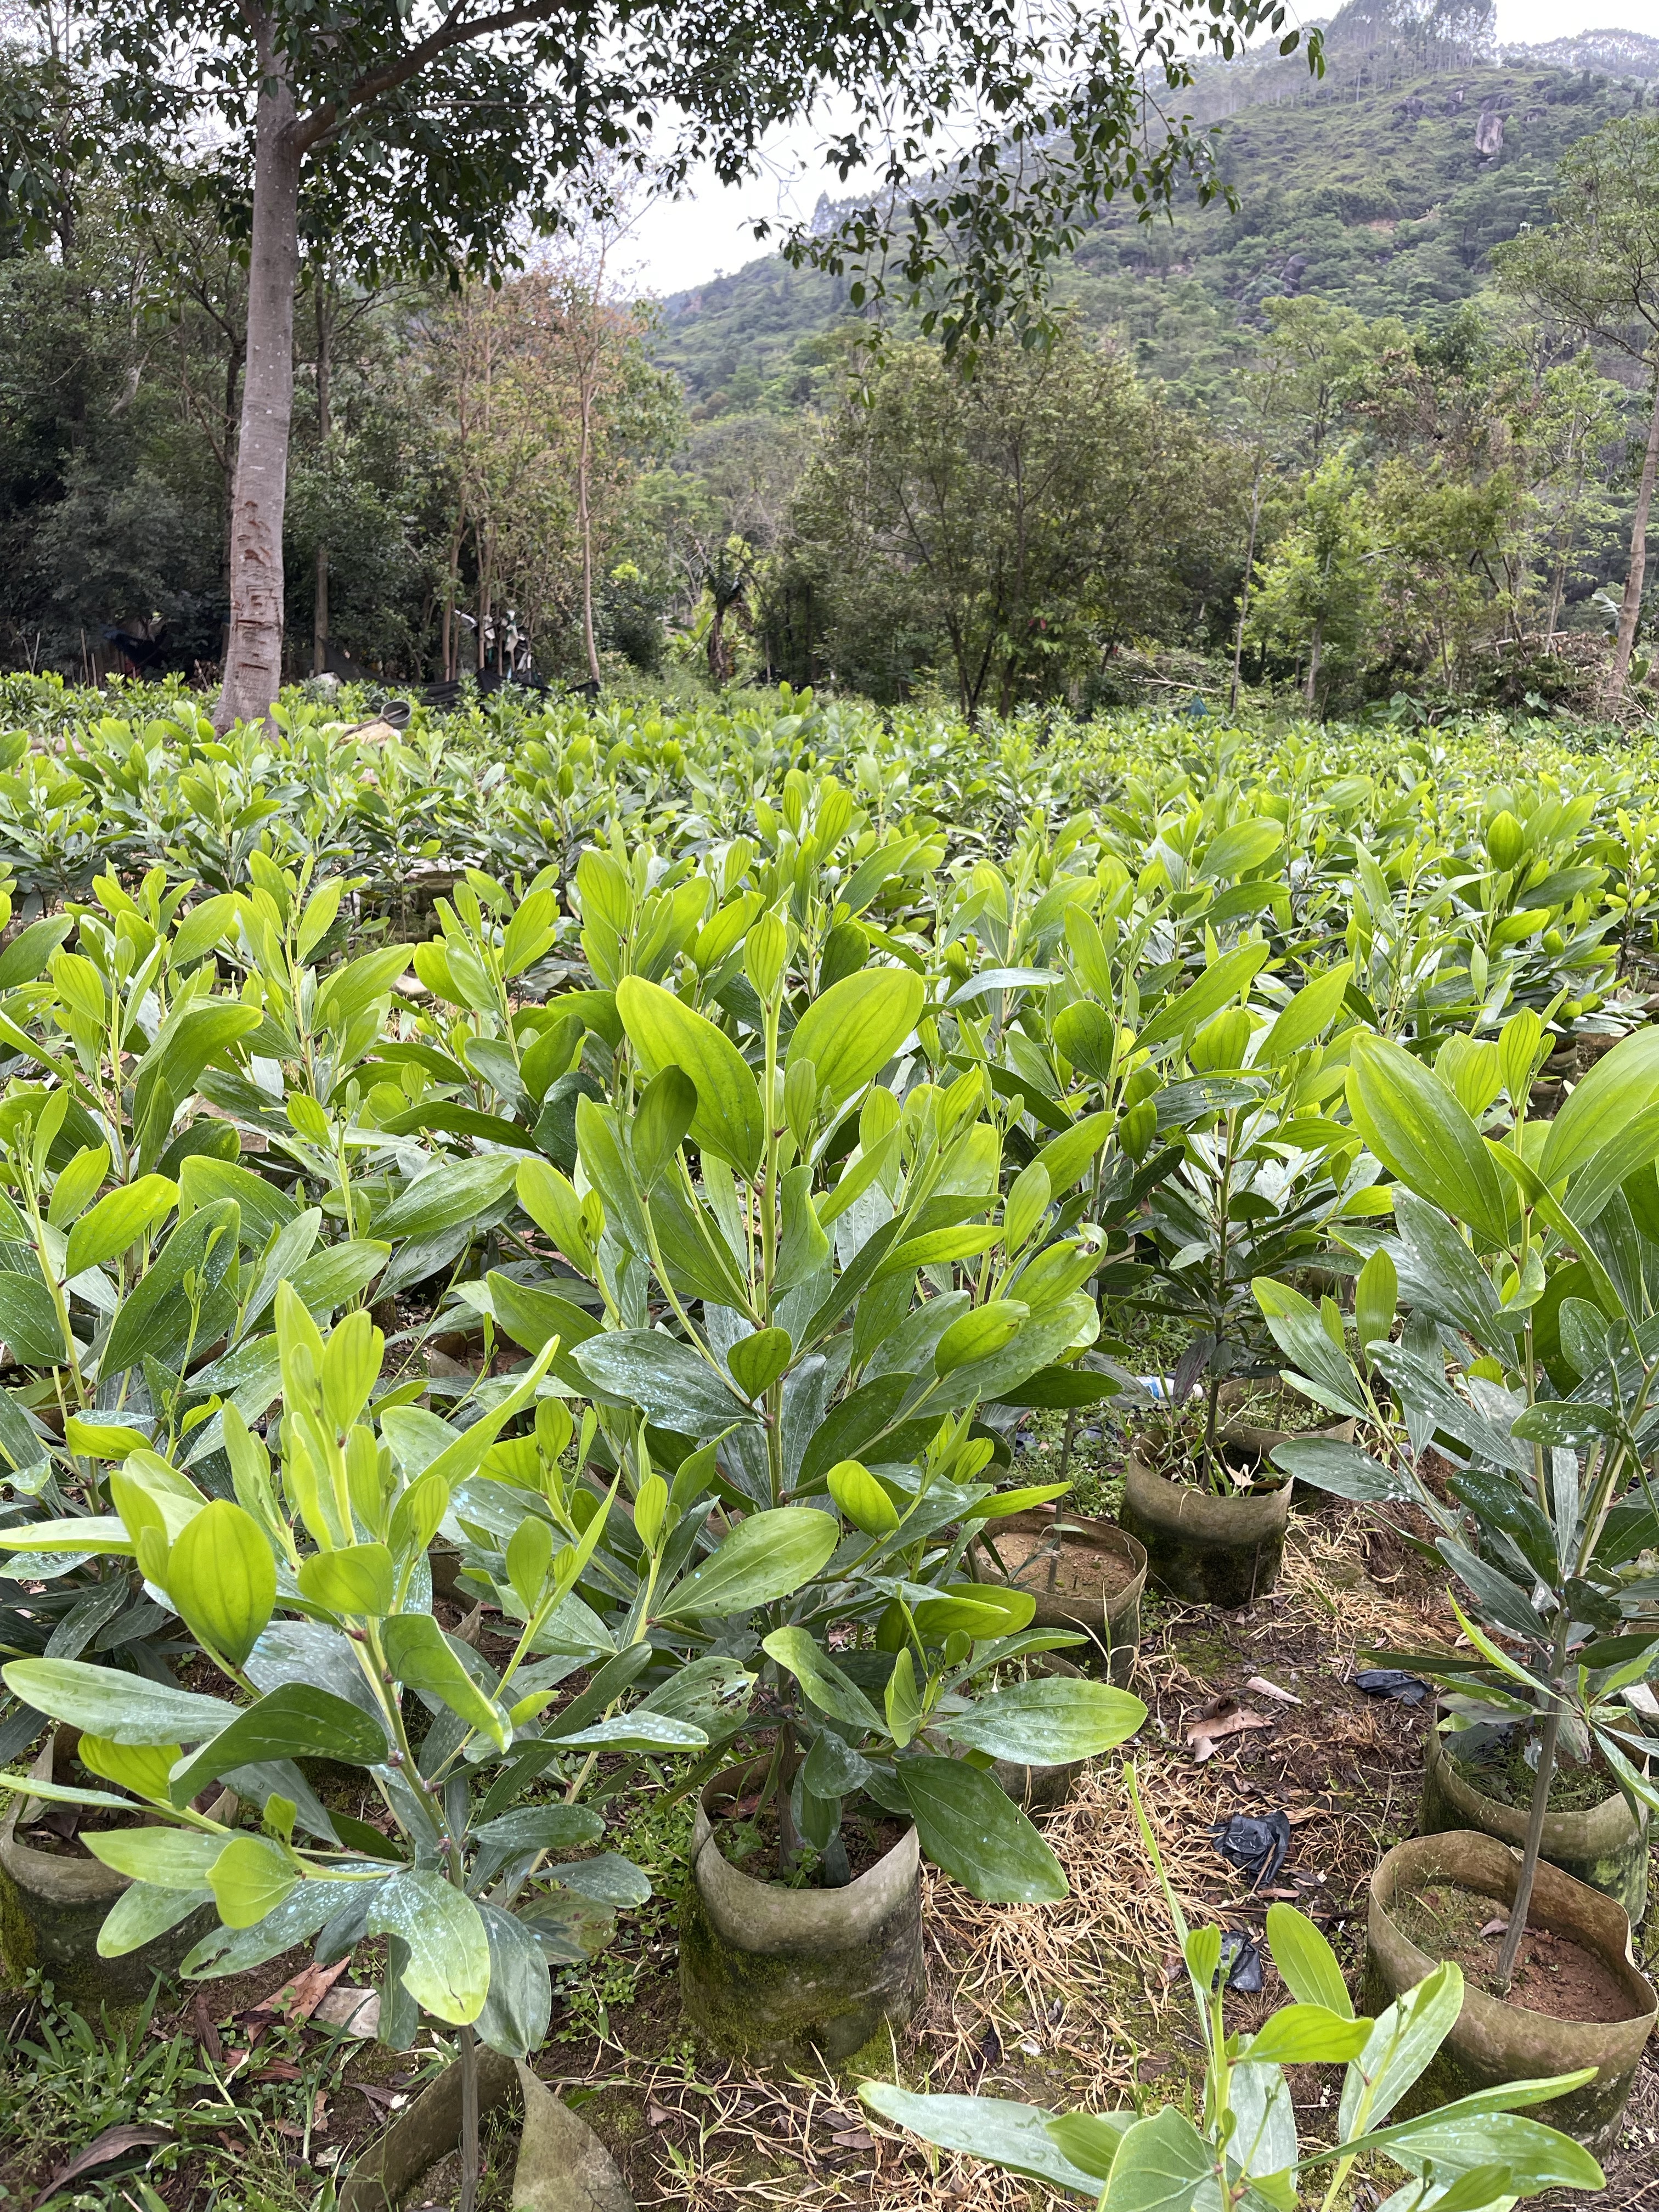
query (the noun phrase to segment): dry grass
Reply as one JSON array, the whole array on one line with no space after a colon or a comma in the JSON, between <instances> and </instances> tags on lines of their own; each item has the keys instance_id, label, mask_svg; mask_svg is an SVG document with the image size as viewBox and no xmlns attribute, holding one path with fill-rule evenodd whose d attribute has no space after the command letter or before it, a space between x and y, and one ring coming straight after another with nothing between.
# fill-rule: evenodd
<instances>
[{"instance_id":1,"label":"dry grass","mask_svg":"<svg viewBox=\"0 0 1659 2212\"><path fill-rule=\"evenodd\" d=\"M1364 1885L1381 1850L1413 1828L1425 1714L1362 1697L1348 1680L1372 1649L1450 1639L1443 1581L1408 1549L1368 1535L1360 1516L1340 1506L1297 1516L1279 1589L1242 1615L1149 1606L1137 1689L1149 1702L1149 1723L1133 1748L1148 1814L1172 1886L1188 1916L1261 1934L1267 1903L1214 1852L1208 1826L1234 1812L1284 1808L1295 1838L1273 1894L1294 1898L1325 1927L1351 1968L1360 1960ZM1183 2096L1199 2065L1170 1916L1141 1844L1117 1760L1099 1760L1044 1831L1068 1874L1071 1895L1052 1906L981 1905L931 1869L924 1875L929 2000L894 2049L892 2069L910 2086L1018 2098L1056 2108L1109 2108L1140 2098ZM616 2044L592 2057L608 2087L586 2112L618 2152L641 2207L716 2212L771 2205L844 2212L1013 2212L1045 2198L1039 2188L926 2148L868 2118L845 2075L763 2080L683 2058L619 2057ZM1183 1725L1221 1694L1238 1694L1257 1673L1304 1700L1271 1708L1272 1728L1226 1740L1207 1763L1194 1763ZM1322 2070L1302 2069L1295 2090L1310 2134L1321 2133ZM1231 2001L1237 2026L1252 2027L1284 1995L1270 1969L1263 1995ZM651 2049L650 2036L618 2019L618 2040ZM658 2023L674 2014L671 1987L659 1990Z\"/></svg>"}]
</instances>

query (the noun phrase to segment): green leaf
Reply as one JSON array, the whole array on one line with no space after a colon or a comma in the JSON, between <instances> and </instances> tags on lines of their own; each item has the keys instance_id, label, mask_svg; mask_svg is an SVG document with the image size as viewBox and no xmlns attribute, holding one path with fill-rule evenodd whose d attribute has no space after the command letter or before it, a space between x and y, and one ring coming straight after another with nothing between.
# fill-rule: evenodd
<instances>
[{"instance_id":1,"label":"green leaf","mask_svg":"<svg viewBox=\"0 0 1659 2212\"><path fill-rule=\"evenodd\" d=\"M874 2112L946 2150L982 2158L1006 2170L1092 2198L1098 2195L1098 2179L1093 2172L1073 2164L1049 2131L1054 2118L1040 2108L1012 2101L972 2095L916 2094L891 2082L865 2081L859 2086L860 2099Z\"/></svg>"},{"instance_id":2,"label":"green leaf","mask_svg":"<svg viewBox=\"0 0 1659 2212\"><path fill-rule=\"evenodd\" d=\"M987 1771L951 1758L920 1757L901 1760L894 1771L915 1818L920 1843L927 1856L984 1902L1045 1902L1059 1900L1070 1892L1058 1861L1025 1815L1015 1807Z\"/></svg>"},{"instance_id":3,"label":"green leaf","mask_svg":"<svg viewBox=\"0 0 1659 2212\"><path fill-rule=\"evenodd\" d=\"M653 1425L701 1442L740 1422L754 1422L755 1413L690 1345L655 1329L608 1330L588 1339L575 1353L575 1364L598 1389L613 1398L640 1406Z\"/></svg>"},{"instance_id":4,"label":"green leaf","mask_svg":"<svg viewBox=\"0 0 1659 2212\"><path fill-rule=\"evenodd\" d=\"M1146 1723L1147 1709L1140 1698L1103 1682L1045 1674L989 1692L963 1712L941 1716L937 1723L952 1740L998 1758L1033 1765L1061 1765L1097 1756L1128 1740Z\"/></svg>"},{"instance_id":5,"label":"green leaf","mask_svg":"<svg viewBox=\"0 0 1659 2212\"><path fill-rule=\"evenodd\" d=\"M156 1259L118 1311L100 1360L100 1378L112 1377L140 1364L147 1356L168 1367L179 1368L190 1348L204 1352L223 1333L234 1316L240 1214L234 1200L222 1200L203 1207L173 1229ZM187 1276L196 1279L195 1304L185 1282Z\"/></svg>"},{"instance_id":6,"label":"green leaf","mask_svg":"<svg viewBox=\"0 0 1659 2212\"><path fill-rule=\"evenodd\" d=\"M395 1678L417 1691L436 1698L473 1729L483 1730L503 1752L509 1747L510 1729L495 1705L476 1683L435 1620L428 1613L396 1615L385 1622L382 1631L383 1648Z\"/></svg>"},{"instance_id":7,"label":"green leaf","mask_svg":"<svg viewBox=\"0 0 1659 2212\"><path fill-rule=\"evenodd\" d=\"M882 1735L886 1732L884 1720L866 1695L802 1628L789 1626L775 1631L763 1639L762 1649L797 1680L813 1705L823 1713L849 1726Z\"/></svg>"},{"instance_id":8,"label":"green leaf","mask_svg":"<svg viewBox=\"0 0 1659 2212\"><path fill-rule=\"evenodd\" d=\"M961 1316L946 1328L935 1348L934 1366L939 1376L993 1358L1010 1346L1029 1317L1030 1309L1024 1302L1013 1299L995 1299Z\"/></svg>"},{"instance_id":9,"label":"green leaf","mask_svg":"<svg viewBox=\"0 0 1659 2212\"><path fill-rule=\"evenodd\" d=\"M1297 2002L1280 2008L1251 2040L1247 2055L1252 2063L1342 2063L1358 2057L1369 2040L1371 2022L1313 2003Z\"/></svg>"},{"instance_id":10,"label":"green leaf","mask_svg":"<svg viewBox=\"0 0 1659 2212\"><path fill-rule=\"evenodd\" d=\"M841 1532L835 1516L807 1507L784 1507L747 1516L725 1537L715 1552L657 1604L657 1614L666 1619L737 1615L792 1594L820 1571L835 1549Z\"/></svg>"},{"instance_id":11,"label":"green leaf","mask_svg":"<svg viewBox=\"0 0 1659 2212\"><path fill-rule=\"evenodd\" d=\"M1244 991L1268 957L1270 948L1264 941L1240 945L1208 965L1203 974L1137 1033L1136 1048L1150 1050L1183 1036Z\"/></svg>"},{"instance_id":12,"label":"green leaf","mask_svg":"<svg viewBox=\"0 0 1659 2212\"><path fill-rule=\"evenodd\" d=\"M23 928L0 953L0 992L9 992L33 981L41 974L53 953L61 946L76 926L73 915L62 915L37 921Z\"/></svg>"},{"instance_id":13,"label":"green leaf","mask_svg":"<svg viewBox=\"0 0 1659 2212\"><path fill-rule=\"evenodd\" d=\"M1464 1995L1462 1974L1455 1962L1444 1962L1376 2019L1364 2048L1346 2079L1337 2124L1344 2140L1351 2134L1367 2082L1373 2087L1369 2115L1371 2130L1379 2127L1406 2091L1419 2078L1460 2015Z\"/></svg>"},{"instance_id":14,"label":"green leaf","mask_svg":"<svg viewBox=\"0 0 1659 2212\"><path fill-rule=\"evenodd\" d=\"M117 1899L101 1923L97 1937L97 1954L101 1958L122 1957L177 1926L211 1899L213 1892L206 1886L179 1890L164 1888L142 1882L131 1885Z\"/></svg>"},{"instance_id":15,"label":"green leaf","mask_svg":"<svg viewBox=\"0 0 1659 2212\"><path fill-rule=\"evenodd\" d=\"M1215 2153L1182 2112L1168 2106L1155 2115L1139 2120L1126 2131L1114 2161L1102 2212L1190 2212L1200 2187L1215 2179L1218 2163Z\"/></svg>"},{"instance_id":16,"label":"green leaf","mask_svg":"<svg viewBox=\"0 0 1659 2212\"><path fill-rule=\"evenodd\" d=\"M390 1613L396 1597L396 1568L389 1549L383 1544L374 1542L349 1546L313 1555L301 1562L296 1577L301 1594L312 1602L337 1614L380 1619Z\"/></svg>"},{"instance_id":17,"label":"green leaf","mask_svg":"<svg viewBox=\"0 0 1659 2212\"><path fill-rule=\"evenodd\" d=\"M409 1959L400 1979L417 2004L441 2020L458 2026L473 2023L483 2009L490 1983L490 1948L479 1911L458 1887L432 1870L408 1869L380 1883L365 1914L365 1933L398 1936L408 1947Z\"/></svg>"},{"instance_id":18,"label":"green leaf","mask_svg":"<svg viewBox=\"0 0 1659 2212\"><path fill-rule=\"evenodd\" d=\"M119 1745L141 1746L198 1742L220 1732L235 1710L225 1702L84 1662L46 1658L12 1660L0 1673L8 1688L22 1701L53 1718Z\"/></svg>"},{"instance_id":19,"label":"green leaf","mask_svg":"<svg viewBox=\"0 0 1659 2212\"><path fill-rule=\"evenodd\" d=\"M1048 2122L1048 2136L1073 2162L1103 2182L1108 2178L1123 2136L1139 2116L1131 2108L1102 2114L1074 2112Z\"/></svg>"},{"instance_id":20,"label":"green leaf","mask_svg":"<svg viewBox=\"0 0 1659 2212\"><path fill-rule=\"evenodd\" d=\"M849 1100L886 1065L904 1042L920 1018L927 993L922 979L904 968L866 969L830 987L805 1010L791 1035L785 1068L805 1061L815 1068L819 1094L828 1093L836 1109Z\"/></svg>"},{"instance_id":21,"label":"green leaf","mask_svg":"<svg viewBox=\"0 0 1659 2212\"><path fill-rule=\"evenodd\" d=\"M1269 1905L1266 1929L1273 1964L1294 1998L1305 2004L1322 2007L1346 2020L1353 2018L1352 2007L1334 1951L1311 1920L1293 1906L1280 1902Z\"/></svg>"},{"instance_id":22,"label":"green leaf","mask_svg":"<svg viewBox=\"0 0 1659 2212\"><path fill-rule=\"evenodd\" d=\"M1037 1163L1048 1172L1052 1194L1058 1199L1082 1176L1108 1139L1117 1118L1109 1112L1098 1112L1083 1116L1070 1129L1054 1138L1037 1156Z\"/></svg>"},{"instance_id":23,"label":"green leaf","mask_svg":"<svg viewBox=\"0 0 1659 2212\"><path fill-rule=\"evenodd\" d=\"M284 1683L239 1712L193 1755L179 1763L169 1778L168 1788L173 1804L183 1807L211 1780L224 1778L237 1768L273 1760L320 1758L357 1767L376 1766L387 1757L387 1741L382 1724L362 1707L310 1682Z\"/></svg>"},{"instance_id":24,"label":"green leaf","mask_svg":"<svg viewBox=\"0 0 1659 2212\"><path fill-rule=\"evenodd\" d=\"M477 2020L477 2036L489 2048L515 2058L526 2058L545 2043L551 2016L551 1984L548 1962L532 1930L511 1913L481 1899L477 1905L488 1942L489 1964L488 1996ZM515 2195L521 2185L515 2177Z\"/></svg>"},{"instance_id":25,"label":"green leaf","mask_svg":"<svg viewBox=\"0 0 1659 2212\"><path fill-rule=\"evenodd\" d=\"M270 1543L258 1523L239 1504L215 1498L189 1521L173 1544L167 1565L167 1595L194 1633L238 1668L243 1663L272 1616L276 1594L276 1565Z\"/></svg>"},{"instance_id":26,"label":"green leaf","mask_svg":"<svg viewBox=\"0 0 1659 2212\"><path fill-rule=\"evenodd\" d=\"M498 1153L459 1162L446 1161L405 1189L372 1224L378 1239L426 1239L471 1220L496 1204L514 1188L518 1164L509 1154Z\"/></svg>"},{"instance_id":27,"label":"green leaf","mask_svg":"<svg viewBox=\"0 0 1659 2212\"><path fill-rule=\"evenodd\" d=\"M1659 1098L1659 1030L1650 1027L1634 1030L1606 1054L1572 1090L1549 1123L1542 1150L1536 1160L1538 1174L1547 1186L1583 1170L1600 1151Z\"/></svg>"},{"instance_id":28,"label":"green leaf","mask_svg":"<svg viewBox=\"0 0 1659 2212\"><path fill-rule=\"evenodd\" d=\"M1258 1047L1255 1064L1260 1066L1280 1066L1297 1051L1312 1043L1340 1012L1352 970L1352 960L1340 963L1304 986L1284 1007Z\"/></svg>"},{"instance_id":29,"label":"green leaf","mask_svg":"<svg viewBox=\"0 0 1659 2212\"><path fill-rule=\"evenodd\" d=\"M52 1296L39 1271L0 1273L0 1332L16 1362L28 1367L55 1367L68 1359L68 1349Z\"/></svg>"},{"instance_id":30,"label":"green leaf","mask_svg":"<svg viewBox=\"0 0 1659 2212\"><path fill-rule=\"evenodd\" d=\"M113 1516L97 1516L11 1526L0 1531L0 1550L57 1554L132 1556L135 1546L124 1522Z\"/></svg>"},{"instance_id":31,"label":"green leaf","mask_svg":"<svg viewBox=\"0 0 1659 2212\"><path fill-rule=\"evenodd\" d=\"M142 1236L160 1225L179 1197L177 1186L164 1176L145 1175L132 1183L109 1192L76 1221L69 1234L65 1267L66 1278L71 1279L125 1252Z\"/></svg>"},{"instance_id":32,"label":"green leaf","mask_svg":"<svg viewBox=\"0 0 1659 2212\"><path fill-rule=\"evenodd\" d=\"M1513 1202L1477 1127L1449 1088L1431 1071L1398 1046L1365 1031L1355 1032L1347 1096L1354 1121L1371 1150L1400 1182L1475 1232L1478 1246L1489 1249L1507 1247Z\"/></svg>"},{"instance_id":33,"label":"green leaf","mask_svg":"<svg viewBox=\"0 0 1659 2212\"><path fill-rule=\"evenodd\" d=\"M638 1102L629 1132L635 1163L647 1190L653 1189L690 1130L698 1108L698 1094L690 1078L678 1066L669 1065L651 1081Z\"/></svg>"},{"instance_id":34,"label":"green leaf","mask_svg":"<svg viewBox=\"0 0 1659 2212\"><path fill-rule=\"evenodd\" d=\"M648 1076L669 1066L679 1066L696 1087L699 1107L690 1133L699 1147L728 1161L745 1175L752 1176L759 1164L764 1143L764 1119L758 1086L751 1071L730 1040L708 1020L658 985L632 975L617 984L617 1011Z\"/></svg>"},{"instance_id":35,"label":"green leaf","mask_svg":"<svg viewBox=\"0 0 1659 2212\"><path fill-rule=\"evenodd\" d=\"M104 1864L131 1879L175 1890L209 1886L212 1871L228 1841L224 1835L161 1827L134 1828L130 1830L84 1832L81 1841Z\"/></svg>"},{"instance_id":36,"label":"green leaf","mask_svg":"<svg viewBox=\"0 0 1659 2212\"><path fill-rule=\"evenodd\" d=\"M787 1368L794 1350L787 1330L771 1327L735 1341L726 1352L726 1364L740 1390L752 1401L758 1400Z\"/></svg>"},{"instance_id":37,"label":"green leaf","mask_svg":"<svg viewBox=\"0 0 1659 2212\"><path fill-rule=\"evenodd\" d=\"M210 1883L222 1923L235 1929L254 1926L285 1901L301 1878L288 1854L270 1838L242 1833L228 1843L211 1869Z\"/></svg>"}]
</instances>

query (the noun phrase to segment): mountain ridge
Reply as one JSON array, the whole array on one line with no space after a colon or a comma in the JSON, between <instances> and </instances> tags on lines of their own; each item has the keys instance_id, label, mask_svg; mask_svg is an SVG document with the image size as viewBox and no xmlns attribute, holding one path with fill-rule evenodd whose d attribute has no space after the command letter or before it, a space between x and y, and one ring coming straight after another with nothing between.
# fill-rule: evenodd
<instances>
[{"instance_id":1,"label":"mountain ridge","mask_svg":"<svg viewBox=\"0 0 1659 2212\"><path fill-rule=\"evenodd\" d=\"M1237 211L1183 194L1169 219L1144 223L1115 206L1091 227L1056 284L1056 299L1093 327L1115 330L1142 369L1223 413L1267 298L1304 292L1340 300L1366 313L1433 321L1482 289L1490 246L1547 216L1556 163L1567 147L1613 116L1659 103L1659 36L1612 29L1587 31L1537 46L1496 45L1486 0L1352 0L1326 29L1327 76L1312 81L1301 58L1258 57L1201 68L1191 97L1193 113L1214 124L1220 172L1238 201ZM758 410L787 413L814 405L833 381L836 330L854 319L846 281L791 268L775 253L663 301L654 351L684 382L694 422Z\"/></svg>"}]
</instances>

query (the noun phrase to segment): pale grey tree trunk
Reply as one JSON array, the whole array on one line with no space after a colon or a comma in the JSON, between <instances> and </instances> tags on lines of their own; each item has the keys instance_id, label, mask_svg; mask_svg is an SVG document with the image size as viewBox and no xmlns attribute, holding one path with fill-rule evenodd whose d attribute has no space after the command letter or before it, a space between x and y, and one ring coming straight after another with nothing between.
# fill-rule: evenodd
<instances>
[{"instance_id":1,"label":"pale grey tree trunk","mask_svg":"<svg viewBox=\"0 0 1659 2212\"><path fill-rule=\"evenodd\" d=\"M1625 690L1638 626L1644 585L1647 536L1659 465L1659 343L1656 339L1651 410L1644 465L1632 520L1630 561L1616 635L1613 663L1608 677L1607 696L1608 705L1617 705Z\"/></svg>"},{"instance_id":2,"label":"pale grey tree trunk","mask_svg":"<svg viewBox=\"0 0 1659 2212\"><path fill-rule=\"evenodd\" d=\"M284 612L283 544L286 481L294 396L293 331L298 267L297 208L300 156L293 91L268 11L249 8L256 32L261 83L256 119L255 179L250 258L246 362L230 533L230 633L216 725L222 732L236 720L264 719L281 686Z\"/></svg>"}]
</instances>

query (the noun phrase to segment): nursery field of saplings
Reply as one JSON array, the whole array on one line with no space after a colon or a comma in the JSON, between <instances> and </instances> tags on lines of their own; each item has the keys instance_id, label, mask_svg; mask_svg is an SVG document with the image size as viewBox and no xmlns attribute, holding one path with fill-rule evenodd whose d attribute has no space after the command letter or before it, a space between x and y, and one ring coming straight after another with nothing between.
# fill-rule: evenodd
<instances>
[{"instance_id":1,"label":"nursery field of saplings","mask_svg":"<svg viewBox=\"0 0 1659 2212\"><path fill-rule=\"evenodd\" d=\"M1051 2202L1478 2212L1528 2196L1630 2205L1659 2186L1659 2087L1642 1961L1659 1620L1659 766L1650 741L1156 718L966 728L783 692L718 706L480 704L391 721L295 691L270 728L216 738L190 694L0 678L0 2202L163 2212L441 2206L1010 2208Z\"/></svg>"}]
</instances>

